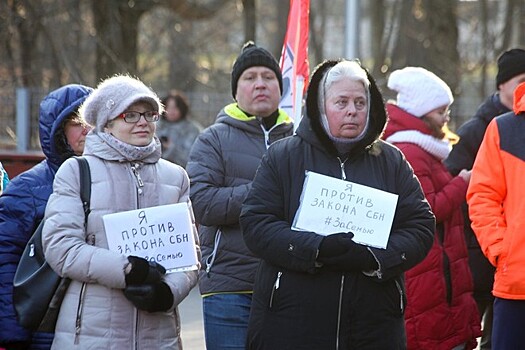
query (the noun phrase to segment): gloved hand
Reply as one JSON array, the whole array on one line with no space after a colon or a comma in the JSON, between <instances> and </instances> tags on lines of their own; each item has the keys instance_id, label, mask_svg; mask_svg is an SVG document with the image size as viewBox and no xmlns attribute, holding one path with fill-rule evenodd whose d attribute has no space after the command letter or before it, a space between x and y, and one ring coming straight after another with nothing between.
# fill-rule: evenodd
<instances>
[{"instance_id":1,"label":"gloved hand","mask_svg":"<svg viewBox=\"0 0 525 350\"><path fill-rule=\"evenodd\" d=\"M128 259L131 264L131 269L129 273L125 275L126 286L134 285L147 284L153 284L161 281L162 277L166 272L165 268L161 265L153 261L149 261L143 258L135 256L129 256Z\"/></svg>"},{"instance_id":2,"label":"gloved hand","mask_svg":"<svg viewBox=\"0 0 525 350\"><path fill-rule=\"evenodd\" d=\"M130 285L124 289L124 294L128 300L132 302L136 308L150 312L166 311L171 307L174 301L173 295L168 285L164 282L158 282L154 284Z\"/></svg>"},{"instance_id":3,"label":"gloved hand","mask_svg":"<svg viewBox=\"0 0 525 350\"><path fill-rule=\"evenodd\" d=\"M345 242L346 251L339 255L323 257L318 258L319 262L332 269L340 271L370 271L377 270L379 266L372 253L368 250L366 246L356 243L351 240L347 240L351 243Z\"/></svg>"},{"instance_id":4,"label":"gloved hand","mask_svg":"<svg viewBox=\"0 0 525 350\"><path fill-rule=\"evenodd\" d=\"M329 235L323 238L319 246L318 260L322 259L326 257L331 257L336 256L342 254L347 251L350 246L350 242L354 235L351 231L347 233L338 233Z\"/></svg>"}]
</instances>

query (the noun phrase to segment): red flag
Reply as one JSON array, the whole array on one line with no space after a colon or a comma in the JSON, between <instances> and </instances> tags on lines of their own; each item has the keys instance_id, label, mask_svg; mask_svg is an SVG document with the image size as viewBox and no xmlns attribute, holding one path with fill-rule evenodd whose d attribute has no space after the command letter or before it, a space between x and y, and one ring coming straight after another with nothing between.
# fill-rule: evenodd
<instances>
[{"instance_id":1,"label":"red flag","mask_svg":"<svg viewBox=\"0 0 525 350\"><path fill-rule=\"evenodd\" d=\"M303 95L306 90L309 74L308 49L309 19L309 0L290 0L290 9L288 19L288 25L280 60L280 65L283 77L283 92L280 104L280 108L286 111L290 117L294 119L296 127L300 122Z\"/></svg>"}]
</instances>

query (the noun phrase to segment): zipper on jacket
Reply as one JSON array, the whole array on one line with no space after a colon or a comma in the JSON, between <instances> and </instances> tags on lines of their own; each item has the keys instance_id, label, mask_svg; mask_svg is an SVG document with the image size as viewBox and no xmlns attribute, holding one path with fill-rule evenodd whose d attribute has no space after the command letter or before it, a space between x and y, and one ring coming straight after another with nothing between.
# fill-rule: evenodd
<instances>
[{"instance_id":1,"label":"zipper on jacket","mask_svg":"<svg viewBox=\"0 0 525 350\"><path fill-rule=\"evenodd\" d=\"M264 125L260 124L260 126L263 132L264 136L264 143L267 150L271 144L270 135L270 133L277 125L272 126L269 131L264 128Z\"/></svg>"},{"instance_id":2,"label":"zipper on jacket","mask_svg":"<svg viewBox=\"0 0 525 350\"><path fill-rule=\"evenodd\" d=\"M400 308L402 315L404 312L404 305L403 296L404 294L402 289L398 281L396 280L395 279L395 284L400 296Z\"/></svg>"},{"instance_id":3,"label":"zipper on jacket","mask_svg":"<svg viewBox=\"0 0 525 350\"><path fill-rule=\"evenodd\" d=\"M344 272L341 277L341 282L339 296L339 304L337 318L336 341L336 350L338 350L340 346L340 332L341 324L342 304L344 288L345 274L344 276ZM348 159L347 157L344 161L339 157L337 157L338 160L340 164L341 174L341 178L342 180L346 180L345 164Z\"/></svg>"},{"instance_id":4,"label":"zipper on jacket","mask_svg":"<svg viewBox=\"0 0 525 350\"><path fill-rule=\"evenodd\" d=\"M266 149L268 149L271 143L270 138L270 134L271 128L270 131L267 131L261 123L261 129L263 130L264 136L264 142Z\"/></svg>"},{"instance_id":5,"label":"zipper on jacket","mask_svg":"<svg viewBox=\"0 0 525 350\"><path fill-rule=\"evenodd\" d=\"M281 124L276 124L274 125L268 130L265 129L263 124L260 124L260 126L263 132L264 136L264 141L266 149L268 149L271 144L270 135L271 131L280 125Z\"/></svg>"},{"instance_id":6,"label":"zipper on jacket","mask_svg":"<svg viewBox=\"0 0 525 350\"><path fill-rule=\"evenodd\" d=\"M77 308L76 318L75 325L75 333L74 344L78 345L79 343L79 338L81 327L81 323L83 308L83 304L85 295L86 287L86 283L84 282L81 287L79 301Z\"/></svg>"},{"instance_id":7,"label":"zipper on jacket","mask_svg":"<svg viewBox=\"0 0 525 350\"><path fill-rule=\"evenodd\" d=\"M30 246L29 257L33 257L35 254L35 246L33 242L31 245L30 243Z\"/></svg>"},{"instance_id":8,"label":"zipper on jacket","mask_svg":"<svg viewBox=\"0 0 525 350\"><path fill-rule=\"evenodd\" d=\"M341 174L341 178L344 180L346 180L346 176L345 167L345 163L348 159L348 158L343 161L342 161L340 157L337 157L338 160L340 164Z\"/></svg>"},{"instance_id":9,"label":"zipper on jacket","mask_svg":"<svg viewBox=\"0 0 525 350\"><path fill-rule=\"evenodd\" d=\"M340 345L339 343L340 337L341 319L342 309L342 305L344 286L345 277L344 272L341 277L340 291L339 294L339 303L337 319L336 340L336 350L338 350Z\"/></svg>"},{"instance_id":10,"label":"zipper on jacket","mask_svg":"<svg viewBox=\"0 0 525 350\"><path fill-rule=\"evenodd\" d=\"M209 279L210 275L210 272L217 254L218 249L222 232L220 228L218 228L215 235L214 242L213 250L211 254L206 258L206 275Z\"/></svg>"},{"instance_id":11,"label":"zipper on jacket","mask_svg":"<svg viewBox=\"0 0 525 350\"><path fill-rule=\"evenodd\" d=\"M134 163L131 165L131 169L136 178L139 188L142 188L144 185L143 181L138 170L140 166L139 163Z\"/></svg>"},{"instance_id":12,"label":"zipper on jacket","mask_svg":"<svg viewBox=\"0 0 525 350\"><path fill-rule=\"evenodd\" d=\"M139 312L137 308L135 307L134 327L133 340L133 349L139 349L138 340L139 336L138 335L139 331L138 327L139 323Z\"/></svg>"},{"instance_id":13,"label":"zipper on jacket","mask_svg":"<svg viewBox=\"0 0 525 350\"><path fill-rule=\"evenodd\" d=\"M81 287L80 291L75 323L75 331L74 344L79 344L79 338L81 327L83 308L83 304L86 291L88 285L84 282ZM95 235L91 234L86 237L86 242L90 245L95 246ZM84 229L87 233L87 217L84 223Z\"/></svg>"},{"instance_id":14,"label":"zipper on jacket","mask_svg":"<svg viewBox=\"0 0 525 350\"><path fill-rule=\"evenodd\" d=\"M282 275L282 271L280 271L277 273L277 277L274 283L271 294L270 298L269 307L272 308L273 304L274 294L280 286L280 279Z\"/></svg>"}]
</instances>

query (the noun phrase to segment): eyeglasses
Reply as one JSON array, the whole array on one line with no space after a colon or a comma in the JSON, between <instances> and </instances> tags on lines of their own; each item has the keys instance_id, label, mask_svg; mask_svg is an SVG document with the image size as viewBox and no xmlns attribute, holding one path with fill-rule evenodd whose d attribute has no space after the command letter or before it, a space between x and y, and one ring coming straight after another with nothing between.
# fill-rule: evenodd
<instances>
[{"instance_id":1,"label":"eyeglasses","mask_svg":"<svg viewBox=\"0 0 525 350\"><path fill-rule=\"evenodd\" d=\"M139 121L142 116L144 116L145 120L148 122L155 122L159 120L159 113L155 111L148 111L141 113L142 112L133 111L130 111L122 113L116 117L119 118L123 118L125 122L130 123L135 123Z\"/></svg>"}]
</instances>

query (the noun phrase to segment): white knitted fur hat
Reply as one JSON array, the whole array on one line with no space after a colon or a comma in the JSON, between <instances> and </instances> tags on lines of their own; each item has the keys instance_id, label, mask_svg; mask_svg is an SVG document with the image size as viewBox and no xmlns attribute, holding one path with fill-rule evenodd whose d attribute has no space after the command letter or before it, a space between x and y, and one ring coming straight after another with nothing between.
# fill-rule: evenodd
<instances>
[{"instance_id":1,"label":"white knitted fur hat","mask_svg":"<svg viewBox=\"0 0 525 350\"><path fill-rule=\"evenodd\" d=\"M397 104L400 108L417 117L422 117L434 109L444 106L449 106L454 101L451 90L446 83L433 73L421 67L407 67L391 73L388 79L387 86L391 89L397 92Z\"/></svg>"},{"instance_id":2,"label":"white knitted fur hat","mask_svg":"<svg viewBox=\"0 0 525 350\"><path fill-rule=\"evenodd\" d=\"M143 101L150 104L152 108L160 114L163 112L163 107L157 95L141 81L128 75L116 75L101 82L89 97L85 101L79 110L79 114L84 117L87 122L94 127L97 132L102 131L108 122L124 112L128 107L136 102Z\"/></svg>"}]
</instances>

